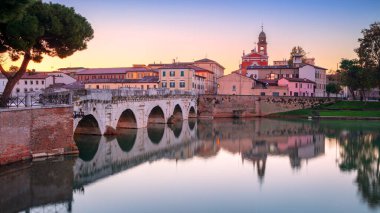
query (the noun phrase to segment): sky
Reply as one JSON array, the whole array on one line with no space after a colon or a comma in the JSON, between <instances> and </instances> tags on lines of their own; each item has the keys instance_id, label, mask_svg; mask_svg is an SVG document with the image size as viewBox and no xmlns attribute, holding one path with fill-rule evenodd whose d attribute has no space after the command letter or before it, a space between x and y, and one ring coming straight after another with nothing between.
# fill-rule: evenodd
<instances>
[{"instance_id":1,"label":"sky","mask_svg":"<svg viewBox=\"0 0 380 213\"><path fill-rule=\"evenodd\" d=\"M301 46L307 51L307 57L315 57L317 65L330 69L335 70L341 58L356 58L354 50L358 45L357 41L361 34L361 29L368 28L371 23L380 20L380 0L374 0L264 0L134 0L53 0L52 2L74 7L76 11L88 19L94 30L94 39L89 42L87 49L64 59L45 57L42 63L38 64L31 63L29 68L41 71L55 70L62 67L126 67L134 64L169 63L174 59L181 62L191 61L207 57L220 63L226 68L226 74L239 68L243 49L246 53L253 49L258 39L262 23L267 37L269 61L280 60L288 57L293 46Z\"/></svg>"}]
</instances>

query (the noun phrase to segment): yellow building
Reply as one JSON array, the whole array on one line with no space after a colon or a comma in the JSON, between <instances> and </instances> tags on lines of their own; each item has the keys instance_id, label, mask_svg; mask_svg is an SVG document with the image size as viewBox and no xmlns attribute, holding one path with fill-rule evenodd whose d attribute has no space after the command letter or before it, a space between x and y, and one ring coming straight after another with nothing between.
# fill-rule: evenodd
<instances>
[{"instance_id":1,"label":"yellow building","mask_svg":"<svg viewBox=\"0 0 380 213\"><path fill-rule=\"evenodd\" d=\"M205 90L205 77L196 74L195 68L190 65L180 64L169 64L171 65L166 65L158 69L159 71L159 79L161 88L167 88L171 90L178 90L182 91L193 92L197 94L204 94Z\"/></svg>"}]
</instances>

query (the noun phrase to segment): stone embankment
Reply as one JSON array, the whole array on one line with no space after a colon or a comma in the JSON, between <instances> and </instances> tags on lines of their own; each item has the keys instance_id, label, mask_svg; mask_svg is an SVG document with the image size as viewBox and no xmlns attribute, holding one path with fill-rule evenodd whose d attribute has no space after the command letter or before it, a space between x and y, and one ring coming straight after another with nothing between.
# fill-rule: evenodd
<instances>
[{"instance_id":1,"label":"stone embankment","mask_svg":"<svg viewBox=\"0 0 380 213\"><path fill-rule=\"evenodd\" d=\"M78 151L73 139L73 110L72 106L61 106L59 107L25 108L13 109L4 109L0 110L0 165L6 164L22 160L30 159L34 157L45 157L55 155L77 153Z\"/></svg>"},{"instance_id":2,"label":"stone embankment","mask_svg":"<svg viewBox=\"0 0 380 213\"><path fill-rule=\"evenodd\" d=\"M328 103L335 102L335 99L311 97L284 97L260 96L222 95L201 95L198 100L198 114L200 118L234 117L261 117L276 113L309 108Z\"/></svg>"}]
</instances>

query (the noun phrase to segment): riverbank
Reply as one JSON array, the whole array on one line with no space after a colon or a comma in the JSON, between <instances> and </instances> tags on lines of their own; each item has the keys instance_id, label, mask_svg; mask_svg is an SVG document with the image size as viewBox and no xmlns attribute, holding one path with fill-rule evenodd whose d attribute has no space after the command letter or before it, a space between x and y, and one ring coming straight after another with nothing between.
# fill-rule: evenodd
<instances>
[{"instance_id":1,"label":"riverbank","mask_svg":"<svg viewBox=\"0 0 380 213\"><path fill-rule=\"evenodd\" d=\"M311 118L309 117L324 119L349 119L372 120L380 120L380 102L371 102L349 101L341 101L331 104L323 104L317 107L308 109L304 109L296 110L285 112L277 113L269 115L266 117L287 118Z\"/></svg>"}]
</instances>

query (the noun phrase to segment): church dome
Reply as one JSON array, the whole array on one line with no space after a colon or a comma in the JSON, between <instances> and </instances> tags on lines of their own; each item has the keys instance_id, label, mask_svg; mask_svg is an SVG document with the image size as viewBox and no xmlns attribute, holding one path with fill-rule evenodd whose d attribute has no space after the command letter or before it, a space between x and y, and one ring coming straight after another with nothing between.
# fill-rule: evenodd
<instances>
[{"instance_id":1,"label":"church dome","mask_svg":"<svg viewBox=\"0 0 380 213\"><path fill-rule=\"evenodd\" d=\"M261 31L261 33L259 35L260 38L262 38L266 37L266 33L265 35L264 31Z\"/></svg>"}]
</instances>

